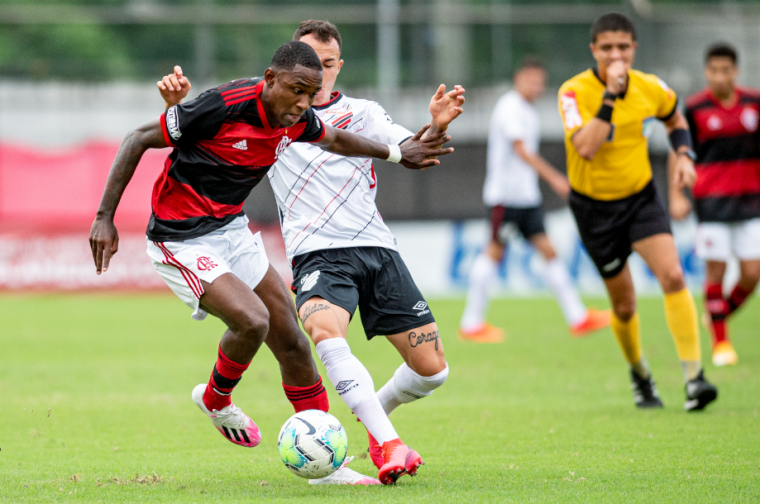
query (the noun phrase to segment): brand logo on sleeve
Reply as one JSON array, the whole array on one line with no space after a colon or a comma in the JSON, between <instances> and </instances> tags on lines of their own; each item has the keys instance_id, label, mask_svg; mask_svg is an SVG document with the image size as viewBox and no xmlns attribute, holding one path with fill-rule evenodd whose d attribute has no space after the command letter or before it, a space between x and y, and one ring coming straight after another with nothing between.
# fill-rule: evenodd
<instances>
[{"instance_id":1,"label":"brand logo on sleeve","mask_svg":"<svg viewBox=\"0 0 760 504\"><path fill-rule=\"evenodd\" d=\"M566 129L573 129L582 125L582 119L578 107L574 91L569 91L560 96L560 99Z\"/></svg>"},{"instance_id":2,"label":"brand logo on sleeve","mask_svg":"<svg viewBox=\"0 0 760 504\"><path fill-rule=\"evenodd\" d=\"M245 139L242 140L232 145L233 148L244 151L248 149L247 147L247 143Z\"/></svg>"},{"instance_id":3,"label":"brand logo on sleeve","mask_svg":"<svg viewBox=\"0 0 760 504\"><path fill-rule=\"evenodd\" d=\"M286 150L292 141L287 135L285 137L284 135L276 148L275 155L275 160L277 160L280 155Z\"/></svg>"},{"instance_id":4,"label":"brand logo on sleeve","mask_svg":"<svg viewBox=\"0 0 760 504\"><path fill-rule=\"evenodd\" d=\"M177 107L176 105L169 108L166 113L166 120L169 134L173 140L178 141L182 134L179 128Z\"/></svg>"}]
</instances>

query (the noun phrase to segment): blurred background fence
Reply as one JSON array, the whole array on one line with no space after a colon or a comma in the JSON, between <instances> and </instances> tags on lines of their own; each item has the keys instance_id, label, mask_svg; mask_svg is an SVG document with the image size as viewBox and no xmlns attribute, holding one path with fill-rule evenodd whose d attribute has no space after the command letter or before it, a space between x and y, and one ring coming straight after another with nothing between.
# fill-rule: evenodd
<instances>
[{"instance_id":1,"label":"blurred background fence","mask_svg":"<svg viewBox=\"0 0 760 504\"><path fill-rule=\"evenodd\" d=\"M96 276L88 261L86 236L111 160L123 135L135 126L157 117L164 107L153 83L179 63L194 83L192 95L233 78L261 75L276 47L289 39L301 19L328 19L342 31L344 64L336 88L350 95L378 100L396 121L412 129L426 122L428 99L439 82L467 86L466 112L450 129L457 152L436 169L419 173L378 162L378 207L409 256L424 250L436 259L422 262L414 273L420 283L442 294L460 289L472 256L485 239L481 193L485 170L485 143L491 107L509 87L511 74L524 55L537 55L548 65L548 94L537 104L542 122L542 153L560 169L565 169L562 130L556 106L556 90L564 80L594 64L588 49L590 23L605 12L623 12L634 20L640 37L636 68L658 74L683 97L702 87L701 67L705 46L720 39L734 44L740 52L741 84L760 85L760 3L756 1L575 1L433 0L321 1L167 0L159 3L142 0L69 0L53 2L2 0L0 4L0 288L73 288L127 285ZM149 214L149 190L161 166L162 152L146 159L119 215L123 240L135 254L142 254L142 232ZM259 185L244 208L251 219L267 227L269 251L285 277L289 276L276 226L276 207L267 183ZM502 287L513 292L541 288L531 251L518 241L511 249L502 271ZM160 286L160 281L142 256L131 260L122 252L107 275L125 277L131 287ZM574 234L559 235L577 279L589 291L600 287ZM666 141L662 127L652 141L652 159L658 184L663 188ZM556 212L557 229L574 228L563 202L544 190L547 208ZM699 283L700 267L691 257L689 235L694 223L685 224L682 254L693 284ZM64 260L56 252L63 242L72 244ZM644 268L638 283L649 285Z\"/></svg>"}]
</instances>

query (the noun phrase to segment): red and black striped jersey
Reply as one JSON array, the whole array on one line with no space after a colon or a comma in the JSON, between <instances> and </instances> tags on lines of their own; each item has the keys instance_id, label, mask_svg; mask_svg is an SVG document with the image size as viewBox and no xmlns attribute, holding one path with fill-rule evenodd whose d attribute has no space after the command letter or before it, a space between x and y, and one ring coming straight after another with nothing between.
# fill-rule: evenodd
<instances>
[{"instance_id":1,"label":"red and black striped jersey","mask_svg":"<svg viewBox=\"0 0 760 504\"><path fill-rule=\"evenodd\" d=\"M695 164L697 178L693 191L697 216L700 221L735 222L760 216L760 92L750 88L736 87L736 103L728 109L707 89L689 97L686 103L686 116L690 129L697 159Z\"/></svg>"},{"instance_id":2,"label":"red and black striped jersey","mask_svg":"<svg viewBox=\"0 0 760 504\"><path fill-rule=\"evenodd\" d=\"M160 121L166 143L174 148L154 186L152 197L152 214L146 235L154 242L179 241L198 237L220 228L242 214L243 203L252 190L263 178L282 152L294 141L313 142L321 140L325 133L325 126L310 108L292 127L270 126L259 96L265 83L261 78L236 80L204 92L197 98L186 103L170 107L161 117Z\"/></svg>"}]
</instances>

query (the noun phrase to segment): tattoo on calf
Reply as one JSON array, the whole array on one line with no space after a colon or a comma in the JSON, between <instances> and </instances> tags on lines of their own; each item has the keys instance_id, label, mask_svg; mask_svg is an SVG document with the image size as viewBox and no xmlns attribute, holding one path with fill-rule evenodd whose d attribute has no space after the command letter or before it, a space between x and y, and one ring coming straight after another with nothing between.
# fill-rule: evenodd
<instances>
[{"instance_id":1,"label":"tattoo on calf","mask_svg":"<svg viewBox=\"0 0 760 504\"><path fill-rule=\"evenodd\" d=\"M438 331L434 331L430 333L423 333L417 334L415 331L410 332L408 337L410 346L414 348L424 343L429 342L434 342L436 352L439 348L439 341L440 337Z\"/></svg>"},{"instance_id":2,"label":"tattoo on calf","mask_svg":"<svg viewBox=\"0 0 760 504\"><path fill-rule=\"evenodd\" d=\"M303 314L301 318L302 323L305 323L308 318L314 313L316 312L330 309L329 305L318 303L320 304L314 304L306 307Z\"/></svg>"}]
</instances>

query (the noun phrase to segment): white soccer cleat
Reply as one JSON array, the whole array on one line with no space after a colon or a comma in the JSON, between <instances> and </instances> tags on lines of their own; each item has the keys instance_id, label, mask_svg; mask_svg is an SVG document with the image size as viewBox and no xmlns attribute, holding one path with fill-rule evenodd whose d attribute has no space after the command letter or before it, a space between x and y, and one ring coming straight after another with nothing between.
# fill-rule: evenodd
<instances>
[{"instance_id":1,"label":"white soccer cleat","mask_svg":"<svg viewBox=\"0 0 760 504\"><path fill-rule=\"evenodd\" d=\"M257 425L239 408L232 404L219 410L208 411L203 401L203 397L207 384L203 383L195 387L192 392L192 398L195 403L210 419L217 430L231 442L237 445L248 447L255 447L261 442L261 433Z\"/></svg>"},{"instance_id":2,"label":"white soccer cleat","mask_svg":"<svg viewBox=\"0 0 760 504\"><path fill-rule=\"evenodd\" d=\"M351 456L346 458L341 466L333 473L323 478L309 480L309 484L353 485L362 485L366 486L373 485L380 485L381 483L378 479L358 473L346 466L355 458Z\"/></svg>"}]
</instances>

